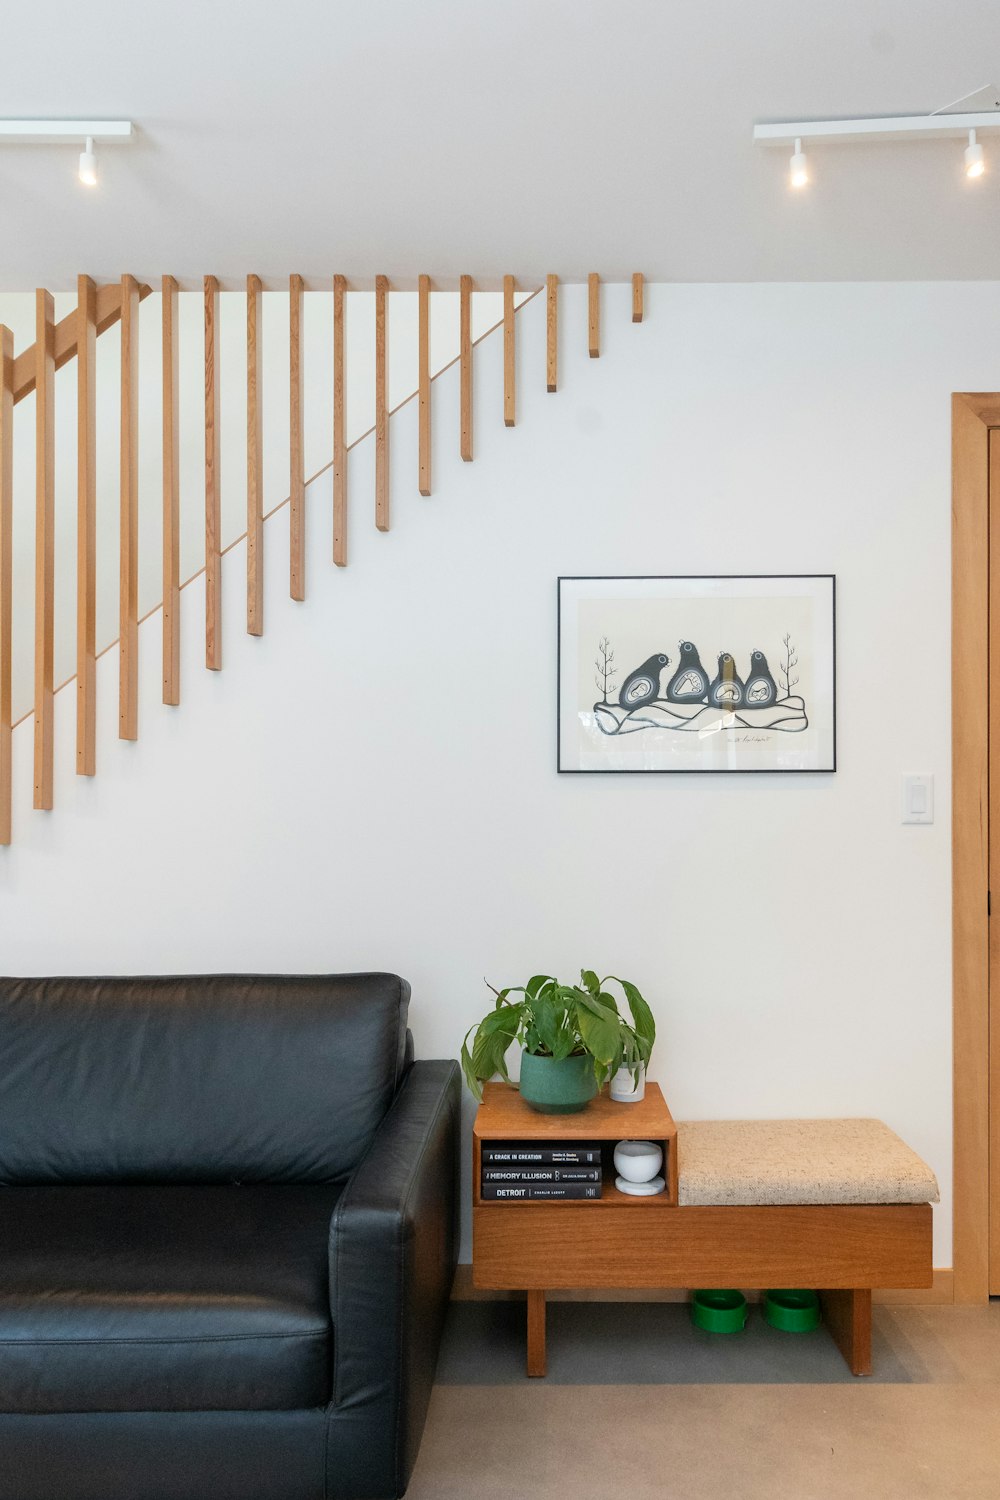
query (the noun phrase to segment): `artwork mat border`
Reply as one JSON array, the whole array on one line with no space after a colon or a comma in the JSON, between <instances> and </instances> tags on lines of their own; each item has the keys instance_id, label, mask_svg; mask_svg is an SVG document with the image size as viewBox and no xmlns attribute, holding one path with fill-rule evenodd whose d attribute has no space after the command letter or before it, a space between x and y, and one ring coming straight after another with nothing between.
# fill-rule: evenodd
<instances>
[{"instance_id":1,"label":"artwork mat border","mask_svg":"<svg viewBox=\"0 0 1000 1500\"><path fill-rule=\"evenodd\" d=\"M557 753L557 775L709 775L716 776L739 775L811 775L826 776L836 773L838 766L837 739L837 575L833 573L757 574L740 573L736 574L639 575L557 575L556 747ZM562 765L562 712L561 693L562 671L562 587L564 583L606 582L617 578L624 582L679 581L692 582L704 579L723 581L771 579L829 581L831 589L831 716L832 764L828 767L747 767L743 768L681 767L634 768L630 767L571 767Z\"/></svg>"}]
</instances>

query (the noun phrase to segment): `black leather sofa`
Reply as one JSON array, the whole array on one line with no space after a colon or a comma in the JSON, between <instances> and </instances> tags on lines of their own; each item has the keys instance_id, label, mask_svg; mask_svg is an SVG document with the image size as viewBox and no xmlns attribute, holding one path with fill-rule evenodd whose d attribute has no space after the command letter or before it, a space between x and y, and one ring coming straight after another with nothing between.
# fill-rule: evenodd
<instances>
[{"instance_id":1,"label":"black leather sofa","mask_svg":"<svg viewBox=\"0 0 1000 1500\"><path fill-rule=\"evenodd\" d=\"M0 1500L387 1500L405 1491L421 1438L454 1267L459 1084L454 1061L414 1061L406 1022L410 986L391 974L362 975L0 979Z\"/></svg>"}]
</instances>

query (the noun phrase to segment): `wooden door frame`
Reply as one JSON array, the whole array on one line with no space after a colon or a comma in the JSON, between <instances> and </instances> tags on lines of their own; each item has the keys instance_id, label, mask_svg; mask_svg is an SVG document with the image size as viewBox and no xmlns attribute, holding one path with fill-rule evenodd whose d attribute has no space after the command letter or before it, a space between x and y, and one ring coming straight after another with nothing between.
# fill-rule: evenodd
<instances>
[{"instance_id":1,"label":"wooden door frame","mask_svg":"<svg viewBox=\"0 0 1000 1500\"><path fill-rule=\"evenodd\" d=\"M952 536L952 744L953 964L954 1300L959 1303L984 1302L989 1294L990 1160L990 923L988 917L989 867L989 695L983 692L990 668L990 429L1000 428L1000 393L962 394L952 397L953 477ZM992 626L1000 638L1000 620Z\"/></svg>"}]
</instances>

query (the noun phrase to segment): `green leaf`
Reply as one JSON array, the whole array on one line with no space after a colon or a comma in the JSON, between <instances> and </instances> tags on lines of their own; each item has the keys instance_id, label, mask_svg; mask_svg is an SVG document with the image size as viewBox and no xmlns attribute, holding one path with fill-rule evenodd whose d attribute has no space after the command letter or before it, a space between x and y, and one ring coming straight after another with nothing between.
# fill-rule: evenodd
<instances>
[{"instance_id":1,"label":"green leaf","mask_svg":"<svg viewBox=\"0 0 1000 1500\"><path fill-rule=\"evenodd\" d=\"M506 1053L514 1040L522 1023L524 1008L522 1004L505 1005L503 1009L490 1012L477 1027L467 1070L463 1055L463 1070L480 1080L487 1080L498 1074L509 1082L505 1059Z\"/></svg>"},{"instance_id":2,"label":"green leaf","mask_svg":"<svg viewBox=\"0 0 1000 1500\"><path fill-rule=\"evenodd\" d=\"M532 1020L540 1044L544 1051L554 1056L559 1044L560 1023L563 1013L562 1009L550 994L540 994L534 998L530 1005Z\"/></svg>"},{"instance_id":3,"label":"green leaf","mask_svg":"<svg viewBox=\"0 0 1000 1500\"><path fill-rule=\"evenodd\" d=\"M475 1028L471 1028L463 1040L460 1056L462 1070L467 1085L476 1101L481 1103L483 1095L482 1084L476 1075L468 1048L468 1037Z\"/></svg>"},{"instance_id":4,"label":"green leaf","mask_svg":"<svg viewBox=\"0 0 1000 1500\"><path fill-rule=\"evenodd\" d=\"M524 992L529 999L534 999L542 987L554 983L552 976L540 974L531 977L524 988Z\"/></svg>"},{"instance_id":5,"label":"green leaf","mask_svg":"<svg viewBox=\"0 0 1000 1500\"><path fill-rule=\"evenodd\" d=\"M505 1055L517 1030L518 1021L508 1008L503 1014L492 1012L477 1026L470 1029L463 1041L461 1052L461 1066L470 1091L478 1101L482 1101L482 1083L498 1074L509 1082L505 1061ZM474 1031L475 1035L471 1052L468 1043Z\"/></svg>"},{"instance_id":6,"label":"green leaf","mask_svg":"<svg viewBox=\"0 0 1000 1500\"><path fill-rule=\"evenodd\" d=\"M620 1015L619 1009L615 998L607 991L601 990L597 996L597 999L616 1015Z\"/></svg>"},{"instance_id":7,"label":"green leaf","mask_svg":"<svg viewBox=\"0 0 1000 1500\"><path fill-rule=\"evenodd\" d=\"M578 1021L580 1033L588 1052L602 1065L607 1066L618 1057L621 1045L618 1018L610 1014L602 1006L593 1008L581 1006L578 1013Z\"/></svg>"},{"instance_id":8,"label":"green leaf","mask_svg":"<svg viewBox=\"0 0 1000 1500\"><path fill-rule=\"evenodd\" d=\"M520 994L524 993L523 987L507 987L497 993L497 998L495 1008L498 1010L510 1003L518 1006L522 1002L508 1002L508 996L512 994Z\"/></svg>"},{"instance_id":9,"label":"green leaf","mask_svg":"<svg viewBox=\"0 0 1000 1500\"><path fill-rule=\"evenodd\" d=\"M609 1019L617 1024L620 1018L615 1007L606 1003L603 996L596 997L583 990L577 989L572 992L578 1012L585 1011L600 1018Z\"/></svg>"},{"instance_id":10,"label":"green leaf","mask_svg":"<svg viewBox=\"0 0 1000 1500\"><path fill-rule=\"evenodd\" d=\"M522 1003L504 1005L503 1010L493 1010L479 1023L478 1036L491 1036L495 1034L507 1034L508 1042L513 1039L524 1017L526 1006Z\"/></svg>"},{"instance_id":11,"label":"green leaf","mask_svg":"<svg viewBox=\"0 0 1000 1500\"><path fill-rule=\"evenodd\" d=\"M599 993L600 985L598 977L594 971L584 969L580 971L583 984L588 991L595 996Z\"/></svg>"},{"instance_id":12,"label":"green leaf","mask_svg":"<svg viewBox=\"0 0 1000 1500\"><path fill-rule=\"evenodd\" d=\"M617 1066L627 1070L631 1075L634 1086L638 1087L640 1069L646 1059L642 1056L643 1044L637 1038L630 1028L624 1041L622 1055Z\"/></svg>"},{"instance_id":13,"label":"green leaf","mask_svg":"<svg viewBox=\"0 0 1000 1500\"><path fill-rule=\"evenodd\" d=\"M618 980L627 998L632 1015L636 1032L639 1037L647 1042L651 1050L656 1034L655 1020L649 1006L636 986L628 981Z\"/></svg>"},{"instance_id":14,"label":"green leaf","mask_svg":"<svg viewBox=\"0 0 1000 1500\"><path fill-rule=\"evenodd\" d=\"M485 1082L499 1074L505 1081L509 1081L509 1075L506 1068L505 1055L511 1039L501 1033L486 1037L478 1036L472 1048L472 1071L477 1078Z\"/></svg>"},{"instance_id":15,"label":"green leaf","mask_svg":"<svg viewBox=\"0 0 1000 1500\"><path fill-rule=\"evenodd\" d=\"M578 1048L580 1040L576 1026L568 1013L563 1009L557 1034L556 1045L553 1049L553 1056L560 1059L568 1056Z\"/></svg>"}]
</instances>

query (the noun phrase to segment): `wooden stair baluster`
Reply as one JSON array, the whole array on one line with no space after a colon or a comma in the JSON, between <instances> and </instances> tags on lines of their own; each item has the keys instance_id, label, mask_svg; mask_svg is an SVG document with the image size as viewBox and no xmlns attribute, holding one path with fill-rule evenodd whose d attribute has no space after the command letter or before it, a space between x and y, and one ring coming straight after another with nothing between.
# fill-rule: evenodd
<instances>
[{"instance_id":1,"label":"wooden stair baluster","mask_svg":"<svg viewBox=\"0 0 1000 1500\"><path fill-rule=\"evenodd\" d=\"M513 427L515 423L515 345L514 304L515 278L510 275L505 275L503 281L503 349L504 371L504 422L506 427Z\"/></svg>"},{"instance_id":2,"label":"wooden stair baluster","mask_svg":"<svg viewBox=\"0 0 1000 1500\"><path fill-rule=\"evenodd\" d=\"M204 280L205 384L205 594L206 616L206 668L220 671L222 664L221 611L221 523L219 444L220 432L220 360L218 330L218 279L207 275Z\"/></svg>"},{"instance_id":3,"label":"wooden stair baluster","mask_svg":"<svg viewBox=\"0 0 1000 1500\"><path fill-rule=\"evenodd\" d=\"M471 310L472 277L464 274L460 279L460 453L463 461L471 462L473 458L473 407L472 384L473 380Z\"/></svg>"},{"instance_id":4,"label":"wooden stair baluster","mask_svg":"<svg viewBox=\"0 0 1000 1500\"><path fill-rule=\"evenodd\" d=\"M376 527L386 533L389 529L389 436L387 394L387 308L388 278L380 274L376 279L375 373L376 391L375 454L376 494Z\"/></svg>"},{"instance_id":5,"label":"wooden stair baluster","mask_svg":"<svg viewBox=\"0 0 1000 1500\"><path fill-rule=\"evenodd\" d=\"M290 538L290 596L297 601L305 600L305 493L303 432L301 336L303 277L292 274L289 284L290 434L290 503L289 516Z\"/></svg>"},{"instance_id":6,"label":"wooden stair baluster","mask_svg":"<svg viewBox=\"0 0 1000 1500\"><path fill-rule=\"evenodd\" d=\"M133 742L138 736L138 314L139 300L137 282L127 275L122 277L121 325L120 519L119 738Z\"/></svg>"},{"instance_id":7,"label":"wooden stair baluster","mask_svg":"<svg viewBox=\"0 0 1000 1500\"><path fill-rule=\"evenodd\" d=\"M429 275L420 275L418 281L418 425L419 429L418 482L419 493L425 497L431 495L431 401L429 305L430 279Z\"/></svg>"},{"instance_id":8,"label":"wooden stair baluster","mask_svg":"<svg viewBox=\"0 0 1000 1500\"><path fill-rule=\"evenodd\" d=\"M558 352L558 278L553 273L546 276L546 391L554 394L557 390Z\"/></svg>"},{"instance_id":9,"label":"wooden stair baluster","mask_svg":"<svg viewBox=\"0 0 1000 1500\"><path fill-rule=\"evenodd\" d=\"M335 275L333 279L333 486L333 560L335 565L342 567L347 565L347 457L344 414L345 394L344 322L346 281L344 275Z\"/></svg>"},{"instance_id":10,"label":"wooden stair baluster","mask_svg":"<svg viewBox=\"0 0 1000 1500\"><path fill-rule=\"evenodd\" d=\"M36 292L35 383L36 408L35 617L34 720L34 782L33 805L36 810L51 810L53 803L54 732L53 727L54 584L54 380L55 368L54 305L51 293L39 288Z\"/></svg>"},{"instance_id":11,"label":"wooden stair baluster","mask_svg":"<svg viewBox=\"0 0 1000 1500\"><path fill-rule=\"evenodd\" d=\"M632 275L632 323L641 323L643 319L644 307L644 281L643 274L637 272Z\"/></svg>"},{"instance_id":12,"label":"wooden stair baluster","mask_svg":"<svg viewBox=\"0 0 1000 1500\"><path fill-rule=\"evenodd\" d=\"M591 273L588 278L588 314L589 336L589 354L592 359L600 356L600 283L598 273Z\"/></svg>"},{"instance_id":13,"label":"wooden stair baluster","mask_svg":"<svg viewBox=\"0 0 1000 1500\"><path fill-rule=\"evenodd\" d=\"M177 307L177 281L173 276L164 275L161 283L162 363L162 463L163 467L162 528L162 702L174 707L180 703L180 599L179 458L179 331Z\"/></svg>"},{"instance_id":14,"label":"wooden stair baluster","mask_svg":"<svg viewBox=\"0 0 1000 1500\"><path fill-rule=\"evenodd\" d=\"M97 292L91 277L80 275L78 280L77 333L77 512L76 768L78 775L93 776L96 769L96 348Z\"/></svg>"},{"instance_id":15,"label":"wooden stair baluster","mask_svg":"<svg viewBox=\"0 0 1000 1500\"><path fill-rule=\"evenodd\" d=\"M247 532L246 555L247 579L247 632L255 637L263 634L264 531L263 472L262 357L263 352L262 305L262 283L259 276L249 275L247 279L246 304L247 374Z\"/></svg>"}]
</instances>

